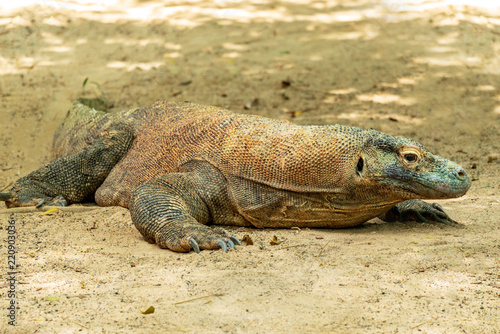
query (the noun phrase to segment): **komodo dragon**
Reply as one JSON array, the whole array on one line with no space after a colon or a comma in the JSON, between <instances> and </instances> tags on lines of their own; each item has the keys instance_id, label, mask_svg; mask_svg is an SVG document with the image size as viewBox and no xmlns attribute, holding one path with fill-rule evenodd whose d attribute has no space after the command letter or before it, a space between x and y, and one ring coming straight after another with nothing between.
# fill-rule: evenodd
<instances>
[{"instance_id":1,"label":"komodo dragon","mask_svg":"<svg viewBox=\"0 0 500 334\"><path fill-rule=\"evenodd\" d=\"M283 228L302 227L342 228L359 225L375 217L387 220L435 220L447 223L454 223L439 205L426 203L418 199L454 198L464 195L470 186L470 180L464 169L455 163L432 154L421 145L411 139L390 136L376 131L338 125L316 126L299 126L287 121L275 120L257 116L236 114L222 108L185 103L158 102L147 108L111 113L97 111L81 103L75 104L54 136L54 151L57 159L17 181L9 193L0 193L0 198L8 207L40 205L66 205L94 198L99 206L120 206L129 208L133 222L147 241L178 252L205 249L232 248L241 242L221 228L210 228L207 224Z\"/></svg>"}]
</instances>

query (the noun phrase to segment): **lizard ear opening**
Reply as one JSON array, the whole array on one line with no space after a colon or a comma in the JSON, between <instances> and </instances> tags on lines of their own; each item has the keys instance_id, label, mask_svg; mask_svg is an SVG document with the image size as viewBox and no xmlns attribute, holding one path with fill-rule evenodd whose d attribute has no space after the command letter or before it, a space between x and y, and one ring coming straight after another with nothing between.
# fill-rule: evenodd
<instances>
[{"instance_id":1,"label":"lizard ear opening","mask_svg":"<svg viewBox=\"0 0 500 334\"><path fill-rule=\"evenodd\" d=\"M357 164L356 169L358 175L359 175L363 172L364 166L364 161L362 157L360 157Z\"/></svg>"}]
</instances>

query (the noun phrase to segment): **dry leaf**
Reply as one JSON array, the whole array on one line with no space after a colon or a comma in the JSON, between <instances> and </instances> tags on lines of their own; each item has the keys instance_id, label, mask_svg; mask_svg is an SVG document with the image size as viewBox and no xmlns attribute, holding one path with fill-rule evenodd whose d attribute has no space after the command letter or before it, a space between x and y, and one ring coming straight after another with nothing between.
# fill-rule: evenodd
<instances>
[{"instance_id":1,"label":"dry leaf","mask_svg":"<svg viewBox=\"0 0 500 334\"><path fill-rule=\"evenodd\" d=\"M252 108L252 107L257 105L259 103L259 99L258 98L254 98L254 99L249 101L244 105L244 109L248 110Z\"/></svg>"},{"instance_id":2,"label":"dry leaf","mask_svg":"<svg viewBox=\"0 0 500 334\"><path fill-rule=\"evenodd\" d=\"M150 306L147 310L143 311L140 312L143 314L151 314L155 312L155 310L154 306Z\"/></svg>"},{"instance_id":3,"label":"dry leaf","mask_svg":"<svg viewBox=\"0 0 500 334\"><path fill-rule=\"evenodd\" d=\"M56 297L45 297L44 300L47 301L58 301L60 300Z\"/></svg>"},{"instance_id":4,"label":"dry leaf","mask_svg":"<svg viewBox=\"0 0 500 334\"><path fill-rule=\"evenodd\" d=\"M298 115L300 115L304 113L304 111L298 110L290 110L286 108L283 108L282 111L289 114L291 118L295 118Z\"/></svg>"},{"instance_id":5,"label":"dry leaf","mask_svg":"<svg viewBox=\"0 0 500 334\"><path fill-rule=\"evenodd\" d=\"M282 89L287 88L291 85L291 80L289 79L285 79L287 80L282 80L281 83L281 87Z\"/></svg>"},{"instance_id":6,"label":"dry leaf","mask_svg":"<svg viewBox=\"0 0 500 334\"><path fill-rule=\"evenodd\" d=\"M274 235L270 241L270 244L273 245L278 245L282 243L283 241L284 240L279 241L277 237L277 236Z\"/></svg>"},{"instance_id":7,"label":"dry leaf","mask_svg":"<svg viewBox=\"0 0 500 334\"><path fill-rule=\"evenodd\" d=\"M241 241L245 243L247 244L245 245L253 245L254 243L250 236L247 234L245 235L244 236Z\"/></svg>"},{"instance_id":8,"label":"dry leaf","mask_svg":"<svg viewBox=\"0 0 500 334\"><path fill-rule=\"evenodd\" d=\"M52 215L58 212L58 211L62 211L60 209L56 208L52 208L42 213L41 215Z\"/></svg>"}]
</instances>

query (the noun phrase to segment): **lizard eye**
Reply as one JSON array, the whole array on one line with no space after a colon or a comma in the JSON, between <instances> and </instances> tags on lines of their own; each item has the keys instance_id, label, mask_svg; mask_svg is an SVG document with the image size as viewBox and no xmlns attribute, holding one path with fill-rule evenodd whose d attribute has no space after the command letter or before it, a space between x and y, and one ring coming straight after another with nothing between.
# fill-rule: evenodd
<instances>
[{"instance_id":1,"label":"lizard eye","mask_svg":"<svg viewBox=\"0 0 500 334\"><path fill-rule=\"evenodd\" d=\"M421 152L417 147L413 146L405 146L407 147L403 147L400 151L400 155L402 158L404 163L411 165L414 164L418 163L421 157Z\"/></svg>"},{"instance_id":2,"label":"lizard eye","mask_svg":"<svg viewBox=\"0 0 500 334\"><path fill-rule=\"evenodd\" d=\"M412 163L416 161L417 159L417 155L413 153L407 153L403 156L404 158L407 162Z\"/></svg>"}]
</instances>

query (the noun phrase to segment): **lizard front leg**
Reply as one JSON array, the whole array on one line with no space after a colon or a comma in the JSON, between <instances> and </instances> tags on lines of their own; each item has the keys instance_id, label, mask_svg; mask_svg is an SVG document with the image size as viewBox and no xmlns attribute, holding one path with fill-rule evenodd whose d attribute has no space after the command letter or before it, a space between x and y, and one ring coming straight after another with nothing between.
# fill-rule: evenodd
<instances>
[{"instance_id":1,"label":"lizard front leg","mask_svg":"<svg viewBox=\"0 0 500 334\"><path fill-rule=\"evenodd\" d=\"M391 208L388 212L378 218L388 222L399 221L405 221L410 220L427 223L434 221L448 225L458 225L458 223L450 218L439 204L435 203L430 203L417 199L412 199L400 203Z\"/></svg>"},{"instance_id":2,"label":"lizard front leg","mask_svg":"<svg viewBox=\"0 0 500 334\"><path fill-rule=\"evenodd\" d=\"M64 206L71 203L78 203L93 195L96 190L103 182L113 168L118 162L130 149L134 136L126 125L117 125L101 134L90 146L75 154L57 159L37 170L17 180L10 192L6 193L0 193L0 200L5 201L8 207L52 205Z\"/></svg>"},{"instance_id":3,"label":"lizard front leg","mask_svg":"<svg viewBox=\"0 0 500 334\"><path fill-rule=\"evenodd\" d=\"M138 187L134 192L129 207L132 219L136 227L148 242L155 243L164 248L179 252L187 252L192 249L198 252L202 249L222 249L225 253L228 247L235 249L235 244L242 245L236 237L230 235L221 227L213 228L203 225L213 221L213 206L221 192L216 182L207 182L207 175L203 176L198 172L187 172L185 173L171 173L156 178Z\"/></svg>"}]
</instances>

